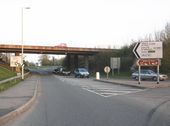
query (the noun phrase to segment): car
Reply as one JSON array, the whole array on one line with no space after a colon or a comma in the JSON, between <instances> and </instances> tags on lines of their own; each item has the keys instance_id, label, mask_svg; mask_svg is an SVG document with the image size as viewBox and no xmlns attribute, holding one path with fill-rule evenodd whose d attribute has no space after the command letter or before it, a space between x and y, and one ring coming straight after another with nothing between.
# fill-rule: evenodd
<instances>
[{"instance_id":1,"label":"car","mask_svg":"<svg viewBox=\"0 0 170 126\"><path fill-rule=\"evenodd\" d=\"M62 48L66 48L67 46L67 44L65 43L59 43L61 44L54 46L57 47Z\"/></svg>"},{"instance_id":2,"label":"car","mask_svg":"<svg viewBox=\"0 0 170 126\"><path fill-rule=\"evenodd\" d=\"M59 67L55 69L54 69L53 73L56 74L60 75L69 76L71 73L71 71L67 70L65 70L67 69L63 67Z\"/></svg>"},{"instance_id":3,"label":"car","mask_svg":"<svg viewBox=\"0 0 170 126\"><path fill-rule=\"evenodd\" d=\"M76 68L74 71L75 77L76 77L85 78L83 77L89 78L89 73L87 69L83 68Z\"/></svg>"},{"instance_id":4,"label":"car","mask_svg":"<svg viewBox=\"0 0 170 126\"><path fill-rule=\"evenodd\" d=\"M157 73L156 73L152 70L146 70L142 69L140 73L141 79L144 80L152 80L156 81L157 79ZM132 73L132 79L138 80L139 77L138 72L139 71L136 71ZM167 75L163 74L159 74L159 79L162 81L166 80L168 77Z\"/></svg>"}]
</instances>

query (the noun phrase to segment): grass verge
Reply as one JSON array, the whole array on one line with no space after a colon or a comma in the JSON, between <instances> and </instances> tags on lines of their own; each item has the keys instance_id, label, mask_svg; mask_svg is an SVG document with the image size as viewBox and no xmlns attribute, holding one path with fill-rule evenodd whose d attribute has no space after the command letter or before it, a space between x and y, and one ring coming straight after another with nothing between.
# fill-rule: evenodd
<instances>
[{"instance_id":1,"label":"grass verge","mask_svg":"<svg viewBox=\"0 0 170 126\"><path fill-rule=\"evenodd\" d=\"M16 76L16 73L11 71L6 68L0 66L0 81L8 78Z\"/></svg>"},{"instance_id":2,"label":"grass verge","mask_svg":"<svg viewBox=\"0 0 170 126\"><path fill-rule=\"evenodd\" d=\"M5 83L0 84L0 92L4 91L20 83L22 80L21 78L17 78L17 79L12 80ZM25 74L25 79L29 77L29 74L27 74L26 76Z\"/></svg>"},{"instance_id":3,"label":"grass verge","mask_svg":"<svg viewBox=\"0 0 170 126\"><path fill-rule=\"evenodd\" d=\"M16 73L9 70L5 68L0 66L0 81L10 78L16 76ZM17 84L21 81L21 78L17 78L17 79L12 80L5 83L0 84L0 92L4 91L10 88L11 87L12 87ZM24 77L26 78L29 76L27 75Z\"/></svg>"},{"instance_id":4,"label":"grass verge","mask_svg":"<svg viewBox=\"0 0 170 126\"><path fill-rule=\"evenodd\" d=\"M3 80L16 76L16 73L11 71L8 69L1 66L0 67L0 81ZM4 83L0 84L0 92L1 92L8 89L9 88L17 84L21 79L17 79Z\"/></svg>"},{"instance_id":5,"label":"grass verge","mask_svg":"<svg viewBox=\"0 0 170 126\"><path fill-rule=\"evenodd\" d=\"M21 81L21 78L17 78L19 79L12 80L8 82L0 84L0 92L4 91L17 84Z\"/></svg>"}]
</instances>

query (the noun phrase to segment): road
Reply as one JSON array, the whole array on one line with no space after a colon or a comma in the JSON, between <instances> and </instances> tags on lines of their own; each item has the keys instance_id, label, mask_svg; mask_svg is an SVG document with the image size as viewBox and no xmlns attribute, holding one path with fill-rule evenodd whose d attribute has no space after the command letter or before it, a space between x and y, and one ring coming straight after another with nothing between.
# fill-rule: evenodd
<instances>
[{"instance_id":1,"label":"road","mask_svg":"<svg viewBox=\"0 0 170 126\"><path fill-rule=\"evenodd\" d=\"M33 74L39 74L40 83L39 88L37 100L33 107L22 115L13 121L7 124L6 126L169 126L170 122L170 113L167 109L170 105L169 103L170 95L169 89L155 89L145 90L129 87L121 86L98 82L96 82L91 79L80 79L68 77L60 77L56 75L51 74L51 72L47 70L35 70Z\"/></svg>"}]
</instances>

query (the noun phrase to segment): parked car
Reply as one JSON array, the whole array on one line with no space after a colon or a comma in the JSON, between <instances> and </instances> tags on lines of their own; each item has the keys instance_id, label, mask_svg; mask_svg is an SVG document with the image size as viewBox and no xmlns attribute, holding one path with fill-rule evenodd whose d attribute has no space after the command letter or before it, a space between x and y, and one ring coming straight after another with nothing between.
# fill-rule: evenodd
<instances>
[{"instance_id":1,"label":"parked car","mask_svg":"<svg viewBox=\"0 0 170 126\"><path fill-rule=\"evenodd\" d=\"M141 70L140 75L142 80L152 80L156 81L157 79L157 73L153 72L155 71L149 70ZM159 74L159 79L162 81L167 79L169 77L167 75L163 74ZM133 73L132 74L132 79L138 80L139 74L138 76L138 71L137 71Z\"/></svg>"},{"instance_id":2,"label":"parked car","mask_svg":"<svg viewBox=\"0 0 170 126\"><path fill-rule=\"evenodd\" d=\"M69 76L71 73L71 71L67 70L65 69L67 68L61 67L54 69L53 73L56 74L60 75Z\"/></svg>"},{"instance_id":3,"label":"parked car","mask_svg":"<svg viewBox=\"0 0 170 126\"><path fill-rule=\"evenodd\" d=\"M75 77L76 77L85 78L83 77L89 78L89 73L87 69L83 68L78 68L74 70Z\"/></svg>"}]
</instances>

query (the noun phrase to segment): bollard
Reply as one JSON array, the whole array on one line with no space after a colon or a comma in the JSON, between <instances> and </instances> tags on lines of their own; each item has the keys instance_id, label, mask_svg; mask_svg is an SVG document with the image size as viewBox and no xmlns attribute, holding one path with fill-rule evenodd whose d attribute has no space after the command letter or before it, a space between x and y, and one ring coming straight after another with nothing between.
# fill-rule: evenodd
<instances>
[{"instance_id":1,"label":"bollard","mask_svg":"<svg viewBox=\"0 0 170 126\"><path fill-rule=\"evenodd\" d=\"M96 72L96 80L100 80L100 73L98 72Z\"/></svg>"}]
</instances>

